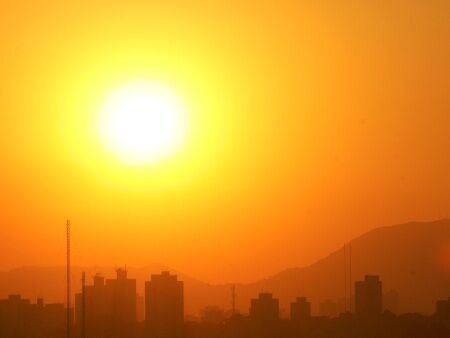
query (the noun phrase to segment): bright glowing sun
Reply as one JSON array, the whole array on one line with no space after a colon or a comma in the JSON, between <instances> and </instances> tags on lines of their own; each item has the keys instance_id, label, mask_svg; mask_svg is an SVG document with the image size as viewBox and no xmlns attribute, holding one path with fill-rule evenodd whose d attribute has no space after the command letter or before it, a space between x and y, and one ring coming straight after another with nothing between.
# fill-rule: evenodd
<instances>
[{"instance_id":1,"label":"bright glowing sun","mask_svg":"<svg viewBox=\"0 0 450 338\"><path fill-rule=\"evenodd\" d=\"M167 88L158 84L142 82L128 84L112 92L106 99L100 114L100 130L103 140L108 148L127 162L136 163L152 163L160 160L175 153L184 142L187 127L185 110L180 98Z\"/></svg>"}]
</instances>

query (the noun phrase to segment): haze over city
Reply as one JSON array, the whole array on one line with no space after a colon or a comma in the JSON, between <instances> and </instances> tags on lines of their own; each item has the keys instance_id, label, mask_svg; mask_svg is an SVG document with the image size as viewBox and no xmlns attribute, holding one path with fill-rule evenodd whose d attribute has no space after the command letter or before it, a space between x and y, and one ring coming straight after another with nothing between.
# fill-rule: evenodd
<instances>
[{"instance_id":1,"label":"haze over city","mask_svg":"<svg viewBox=\"0 0 450 338\"><path fill-rule=\"evenodd\" d=\"M134 306L146 295L145 283L155 276L172 285L174 308L180 327L213 306L231 323L235 315L252 316L251 304L266 304L275 318L306 310L309 316L333 318L365 314L417 314L422 320L406 318L406 323L424 323L440 332L450 290L450 2L446 0L340 1L181 1L100 1L4 1L0 5L0 336L5 314L21 304L41 319L47 301L51 302L50 310L60 314L67 310L67 338L85 331L79 325L86 314L96 324L89 310L117 302L134 311L122 310L132 325L144 322L147 309ZM130 303L120 303L112 290L122 284ZM334 330L332 322L314 322L325 336ZM88 289L96 278L98 289L84 293L80 278L84 272ZM76 292L87 302L75 309ZM152 298L159 310L170 303ZM299 332L276 326L275 332ZM133 338L143 332L124 329ZM111 330L110 321L96 333ZM394 327L402 327L403 319L396 318ZM354 328L359 325L346 322L342 325Z\"/></svg>"},{"instance_id":2,"label":"haze over city","mask_svg":"<svg viewBox=\"0 0 450 338\"><path fill-rule=\"evenodd\" d=\"M134 1L109 3L86 1L58 3L52 1L3 3L1 14L1 142L1 238L0 268L7 269L24 265L58 265L63 263L61 222L68 217L74 222L74 261L81 265L124 264L142 266L151 263L162 263L211 282L253 281L288 267L307 265L341 246L343 242L378 226L449 217L450 186L449 133L449 5L446 0L418 1L317 3L287 1L280 4L256 1L239 2L171 1L166 3ZM160 162L131 164L105 146L98 124L101 109L110 94L128 84L146 81L163 85L182 101L188 128L182 146Z\"/></svg>"}]
</instances>

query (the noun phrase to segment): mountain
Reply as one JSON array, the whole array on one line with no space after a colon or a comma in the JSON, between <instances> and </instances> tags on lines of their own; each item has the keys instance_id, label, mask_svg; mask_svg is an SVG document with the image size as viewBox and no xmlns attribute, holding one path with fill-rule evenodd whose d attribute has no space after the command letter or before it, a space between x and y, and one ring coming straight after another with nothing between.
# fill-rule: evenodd
<instances>
[{"instance_id":1,"label":"mountain","mask_svg":"<svg viewBox=\"0 0 450 338\"><path fill-rule=\"evenodd\" d=\"M417 311L425 313L432 313L437 299L450 297L450 219L426 223L411 223L394 226L377 228L347 243L351 247L352 257L352 281L361 280L365 274L376 274L381 277L384 291L393 290L397 291L399 295L399 308L401 312ZM244 286L241 291L245 298L254 294L256 290L261 289L273 292L275 296L279 298L283 307L288 308L289 301L300 295L308 296L317 311L317 304L327 299L344 298L344 252L343 248L314 264L305 268L297 268L284 271L264 281Z\"/></svg>"},{"instance_id":2,"label":"mountain","mask_svg":"<svg viewBox=\"0 0 450 338\"><path fill-rule=\"evenodd\" d=\"M359 280L366 274L376 274L381 277L384 291L395 290L399 293L399 309L402 313L415 311L432 314L437 299L450 297L450 219L426 223L410 223L401 225L377 228L347 243L352 253L352 281ZM289 302L300 296L307 296L313 304L313 311L317 313L318 304L328 299L334 300L344 297L344 253L343 248L323 259L307 267L289 269L269 278L249 284L236 284L237 297L236 302L238 309L247 313L251 298L256 296L261 291L271 292L280 299L280 305L286 311L289 307ZM0 297L17 292L28 298L44 297L47 302L63 301L65 289L65 267L25 267L5 272L0 272ZM216 305L228 309L231 304L231 285L215 285L204 283L186 275L178 274L185 283L185 294L186 314L197 314L200 309L208 305ZM80 281L81 271L85 271L88 278L98 272L108 278L115 276L114 267L72 267L72 280L73 290L80 290ZM143 295L144 281L149 279L151 274L165 270L177 272L160 265L152 265L141 268L128 268L129 277L138 279L138 294Z\"/></svg>"}]
</instances>

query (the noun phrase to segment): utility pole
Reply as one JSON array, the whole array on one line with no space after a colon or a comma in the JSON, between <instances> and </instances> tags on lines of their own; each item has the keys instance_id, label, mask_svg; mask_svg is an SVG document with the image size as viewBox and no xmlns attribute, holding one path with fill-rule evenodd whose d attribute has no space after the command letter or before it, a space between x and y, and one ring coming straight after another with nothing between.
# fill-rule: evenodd
<instances>
[{"instance_id":1,"label":"utility pole","mask_svg":"<svg viewBox=\"0 0 450 338\"><path fill-rule=\"evenodd\" d=\"M67 220L66 225L66 235L67 255L66 260L67 268L67 272L66 270L67 276L66 275L67 281L67 317L66 321L67 321L66 325L67 331L67 338L71 338L71 308L70 310L71 304L71 288L70 277L71 279L70 270L70 220Z\"/></svg>"}]
</instances>

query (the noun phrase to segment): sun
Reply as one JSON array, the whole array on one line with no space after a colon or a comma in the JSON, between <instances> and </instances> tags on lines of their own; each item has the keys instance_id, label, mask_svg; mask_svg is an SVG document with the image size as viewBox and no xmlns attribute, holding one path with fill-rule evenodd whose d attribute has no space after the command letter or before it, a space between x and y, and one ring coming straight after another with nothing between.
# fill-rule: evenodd
<instances>
[{"instance_id":1,"label":"sun","mask_svg":"<svg viewBox=\"0 0 450 338\"><path fill-rule=\"evenodd\" d=\"M103 142L109 149L123 160L129 163L137 164L157 162L177 152L184 142L187 128L185 107L180 97L168 88L160 84L148 82L133 82L122 86L111 92L106 98L102 106L100 116L100 132Z\"/></svg>"}]
</instances>

